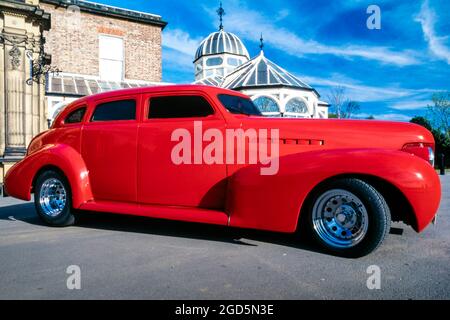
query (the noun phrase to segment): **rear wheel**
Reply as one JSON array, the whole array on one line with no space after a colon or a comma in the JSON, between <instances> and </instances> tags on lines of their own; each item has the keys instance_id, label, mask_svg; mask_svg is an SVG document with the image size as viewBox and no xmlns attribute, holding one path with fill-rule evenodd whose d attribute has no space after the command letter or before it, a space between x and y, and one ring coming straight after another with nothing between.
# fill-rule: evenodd
<instances>
[{"instance_id":1,"label":"rear wheel","mask_svg":"<svg viewBox=\"0 0 450 320\"><path fill-rule=\"evenodd\" d=\"M343 178L328 183L318 189L309 203L307 215L308 219L308 228L314 239L323 247L342 256L355 257L363 256L373 251L381 244L389 230L391 218L389 208L381 194L370 185L361 180L352 178Z\"/></svg>"},{"instance_id":2,"label":"rear wheel","mask_svg":"<svg viewBox=\"0 0 450 320\"><path fill-rule=\"evenodd\" d=\"M71 194L70 187L65 177L56 171L50 170L40 174L36 181L34 196L35 208L40 218L46 223L53 226L66 226L73 225L75 221L75 218L72 212L71 203Z\"/></svg>"}]
</instances>

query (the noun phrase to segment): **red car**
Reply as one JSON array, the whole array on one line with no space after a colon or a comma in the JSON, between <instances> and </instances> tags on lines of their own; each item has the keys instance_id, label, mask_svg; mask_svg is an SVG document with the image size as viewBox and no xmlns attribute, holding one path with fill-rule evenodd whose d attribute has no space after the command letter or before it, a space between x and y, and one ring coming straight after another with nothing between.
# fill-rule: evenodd
<instances>
[{"instance_id":1,"label":"red car","mask_svg":"<svg viewBox=\"0 0 450 320\"><path fill-rule=\"evenodd\" d=\"M6 193L17 198L29 201L33 192L37 212L44 221L54 227L74 224L76 211L83 210L118 213L291 233L298 231L310 234L319 244L335 253L346 256L363 256L378 247L389 231L391 221L404 221L419 233L432 221L438 209L441 195L439 178L433 168L434 142L431 132L414 124L376 121L317 119L264 118L248 97L237 92L213 87L184 85L128 89L85 97L70 104L56 118L51 129L36 136L29 145L26 157L9 170L5 180Z\"/></svg>"}]
</instances>

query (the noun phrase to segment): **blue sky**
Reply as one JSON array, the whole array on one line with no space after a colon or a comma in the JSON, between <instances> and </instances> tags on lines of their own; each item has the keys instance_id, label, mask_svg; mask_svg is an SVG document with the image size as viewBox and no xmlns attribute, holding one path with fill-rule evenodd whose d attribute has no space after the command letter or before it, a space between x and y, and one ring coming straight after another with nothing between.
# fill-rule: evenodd
<instances>
[{"instance_id":1,"label":"blue sky","mask_svg":"<svg viewBox=\"0 0 450 320\"><path fill-rule=\"evenodd\" d=\"M379 119L408 121L413 115L424 115L433 93L450 89L450 0L395 0L390 1L378 0L333 0L254 0L250 1L234 0L222 0L225 11L224 29L234 33L242 39L252 57L258 54L260 33L265 35L265 53L268 58L291 72L318 90L325 102L331 87L339 85L345 88L347 96L361 104L360 117L372 115ZM127 1L113 0L98 0L102 3L161 15L169 23L163 33L163 82L188 83L193 81L193 56L198 45L208 34L217 30L219 24L216 12L220 1L142 0ZM369 30L366 26L367 15L366 10L370 4L377 4L381 10L381 30Z\"/></svg>"}]
</instances>

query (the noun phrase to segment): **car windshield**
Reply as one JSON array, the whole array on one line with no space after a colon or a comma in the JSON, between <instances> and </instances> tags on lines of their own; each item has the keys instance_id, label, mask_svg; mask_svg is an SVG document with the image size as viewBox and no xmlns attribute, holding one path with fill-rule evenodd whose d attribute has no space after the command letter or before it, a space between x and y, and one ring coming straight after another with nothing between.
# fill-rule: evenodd
<instances>
[{"instance_id":1,"label":"car windshield","mask_svg":"<svg viewBox=\"0 0 450 320\"><path fill-rule=\"evenodd\" d=\"M234 114L238 114L253 115L261 116L262 114L250 99L232 95L220 94L218 97L223 106L230 112Z\"/></svg>"}]
</instances>

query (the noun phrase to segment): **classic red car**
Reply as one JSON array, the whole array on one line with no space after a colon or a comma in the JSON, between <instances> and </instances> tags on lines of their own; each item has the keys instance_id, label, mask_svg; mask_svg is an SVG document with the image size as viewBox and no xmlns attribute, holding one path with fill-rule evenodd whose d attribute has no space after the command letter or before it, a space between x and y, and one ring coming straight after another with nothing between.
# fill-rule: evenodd
<instances>
[{"instance_id":1,"label":"classic red car","mask_svg":"<svg viewBox=\"0 0 450 320\"><path fill-rule=\"evenodd\" d=\"M290 233L306 232L325 248L343 256L363 256L378 247L389 231L391 221L403 221L420 233L433 219L439 206L441 194L439 178L433 168L434 142L431 132L414 124L376 121L317 119L264 118L248 97L237 92L206 86L183 85L128 89L84 97L70 104L56 118L51 128L35 137L29 145L26 157L9 170L5 180L6 193L17 198L29 201L33 192L37 212L44 221L53 226L67 226L74 223L76 211L83 210L127 214Z\"/></svg>"}]
</instances>

